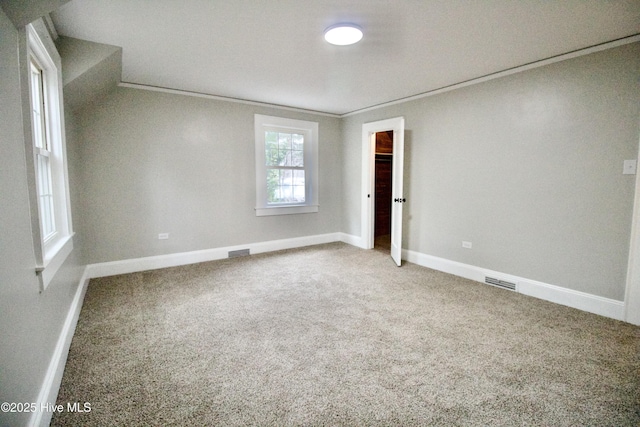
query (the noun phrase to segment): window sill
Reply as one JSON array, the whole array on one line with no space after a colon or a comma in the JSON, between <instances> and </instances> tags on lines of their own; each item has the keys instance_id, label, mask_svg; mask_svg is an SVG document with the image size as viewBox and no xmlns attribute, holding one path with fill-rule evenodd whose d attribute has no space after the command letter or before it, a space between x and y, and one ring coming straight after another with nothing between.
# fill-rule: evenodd
<instances>
[{"instance_id":1,"label":"window sill","mask_svg":"<svg viewBox=\"0 0 640 427\"><path fill-rule=\"evenodd\" d=\"M284 206L270 207L256 208L256 216L267 216L282 215L293 214L312 213L316 213L320 210L318 205L297 205L295 206Z\"/></svg>"},{"instance_id":2,"label":"window sill","mask_svg":"<svg viewBox=\"0 0 640 427\"><path fill-rule=\"evenodd\" d=\"M60 241L60 243L52 250L53 254L47 257L43 266L36 268L36 273L38 277L40 285L40 292L43 292L48 286L73 249L73 233Z\"/></svg>"}]
</instances>

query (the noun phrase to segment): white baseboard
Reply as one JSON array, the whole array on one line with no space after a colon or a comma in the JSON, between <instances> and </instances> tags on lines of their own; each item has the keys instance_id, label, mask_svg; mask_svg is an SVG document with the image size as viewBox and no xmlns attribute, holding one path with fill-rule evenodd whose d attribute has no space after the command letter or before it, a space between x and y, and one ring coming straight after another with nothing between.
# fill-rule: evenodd
<instances>
[{"instance_id":1,"label":"white baseboard","mask_svg":"<svg viewBox=\"0 0 640 427\"><path fill-rule=\"evenodd\" d=\"M253 243L195 251L117 261L93 264L87 265L88 278L103 277L178 266L223 259L227 258L230 251L249 249L251 254L255 254L314 245L334 242L343 241L343 233L332 233L295 238Z\"/></svg>"},{"instance_id":2,"label":"white baseboard","mask_svg":"<svg viewBox=\"0 0 640 427\"><path fill-rule=\"evenodd\" d=\"M340 236L340 241L351 245L360 248L365 248L365 246L363 242L363 239L359 236L355 236L350 234L344 233L338 233Z\"/></svg>"},{"instance_id":3,"label":"white baseboard","mask_svg":"<svg viewBox=\"0 0 640 427\"><path fill-rule=\"evenodd\" d=\"M75 294L68 312L47 370L36 404L37 410L33 412L28 425L32 427L36 427L40 426L44 427L49 426L54 412L42 410L42 408L52 407L56 402L64 371L72 338L73 338L89 280L86 267L80 280Z\"/></svg>"},{"instance_id":4,"label":"white baseboard","mask_svg":"<svg viewBox=\"0 0 640 427\"><path fill-rule=\"evenodd\" d=\"M408 250L403 250L403 259L416 264L476 281L484 283L486 275L516 284L516 291L523 294L611 318L618 320L624 320L624 302L598 296L516 276L457 262Z\"/></svg>"}]
</instances>

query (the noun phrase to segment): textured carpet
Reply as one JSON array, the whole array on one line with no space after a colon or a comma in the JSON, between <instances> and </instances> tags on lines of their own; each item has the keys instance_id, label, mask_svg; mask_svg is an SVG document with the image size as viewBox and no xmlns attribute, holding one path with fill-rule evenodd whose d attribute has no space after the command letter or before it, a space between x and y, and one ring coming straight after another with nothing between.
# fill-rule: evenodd
<instances>
[{"instance_id":1,"label":"textured carpet","mask_svg":"<svg viewBox=\"0 0 640 427\"><path fill-rule=\"evenodd\" d=\"M398 269L386 254L338 243L280 252L91 280L71 347L57 403L90 402L90 413L56 413L51 424L92 426L133 425L453 425L640 426L640 328L627 324L406 263Z\"/></svg>"}]
</instances>

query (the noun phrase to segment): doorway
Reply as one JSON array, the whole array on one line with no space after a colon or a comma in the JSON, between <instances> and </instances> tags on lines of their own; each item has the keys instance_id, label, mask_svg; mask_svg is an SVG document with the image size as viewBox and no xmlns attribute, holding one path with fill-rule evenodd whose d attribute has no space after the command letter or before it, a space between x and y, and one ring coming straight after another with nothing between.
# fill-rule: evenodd
<instances>
[{"instance_id":1,"label":"doorway","mask_svg":"<svg viewBox=\"0 0 640 427\"><path fill-rule=\"evenodd\" d=\"M388 252L391 248L391 222L392 200L392 181L393 141L393 131L383 131L375 133L375 151L374 174L375 187L374 210L374 249Z\"/></svg>"},{"instance_id":2,"label":"doorway","mask_svg":"<svg viewBox=\"0 0 640 427\"><path fill-rule=\"evenodd\" d=\"M361 247L368 249L374 248L375 226L375 213L376 187L375 183L376 161L376 142L378 133L385 135L380 138L391 136L392 146L390 163L391 175L390 242L390 256L398 267L402 265L402 231L403 205L406 201L403 195L404 125L404 117L395 118L362 124L362 183L363 193L361 216L361 234L362 242ZM387 205L383 198L383 205Z\"/></svg>"}]
</instances>

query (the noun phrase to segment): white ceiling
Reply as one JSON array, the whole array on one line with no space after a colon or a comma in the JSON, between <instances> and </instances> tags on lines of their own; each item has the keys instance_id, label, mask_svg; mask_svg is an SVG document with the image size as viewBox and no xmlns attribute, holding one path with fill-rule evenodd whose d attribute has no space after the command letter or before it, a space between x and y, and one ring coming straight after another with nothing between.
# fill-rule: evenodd
<instances>
[{"instance_id":1,"label":"white ceiling","mask_svg":"<svg viewBox=\"0 0 640 427\"><path fill-rule=\"evenodd\" d=\"M336 114L342 114L426 92L554 56L640 33L640 0L254 0L73 0L51 14L60 35L123 47L123 82L141 84L294 107ZM331 46L323 40L323 29L340 22L353 22L364 29L364 40L353 46Z\"/></svg>"}]
</instances>

